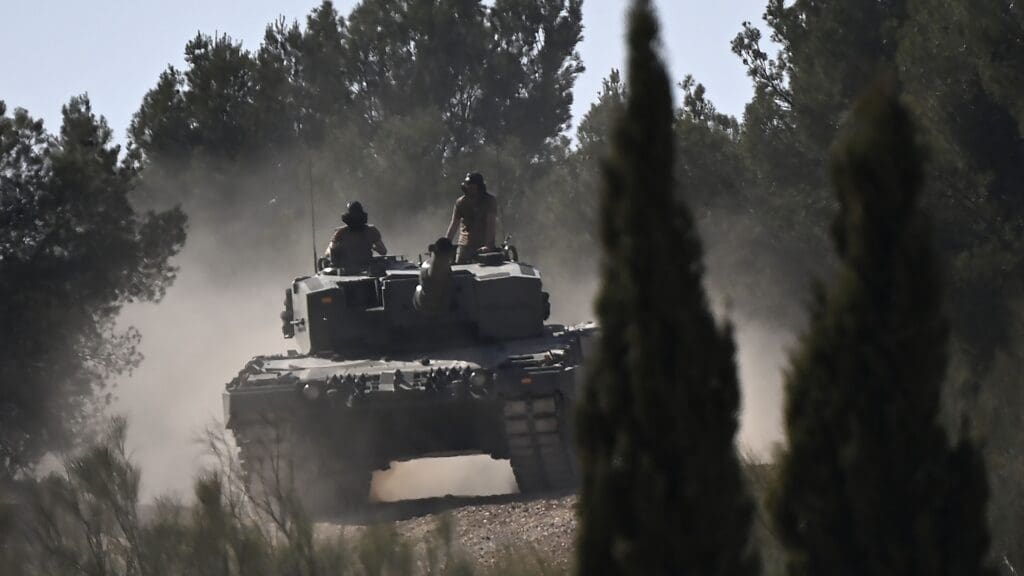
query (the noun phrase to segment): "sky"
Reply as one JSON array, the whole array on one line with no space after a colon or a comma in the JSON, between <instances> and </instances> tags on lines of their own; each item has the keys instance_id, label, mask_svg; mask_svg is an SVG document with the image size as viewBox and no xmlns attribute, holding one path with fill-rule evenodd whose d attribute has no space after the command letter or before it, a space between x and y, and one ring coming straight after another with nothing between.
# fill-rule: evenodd
<instances>
[{"instance_id":1,"label":"sky","mask_svg":"<svg viewBox=\"0 0 1024 576\"><path fill-rule=\"evenodd\" d=\"M0 41L0 97L10 109L21 106L43 121L50 130L58 130L61 106L72 96L88 92L95 112L105 116L120 142L146 91L155 85L159 73L170 64L182 67L184 46L198 31L227 33L253 51L259 46L266 24L280 17L303 20L319 0L8 0L0 0L0 15L5 25ZM656 0L663 26L665 57L677 82L689 72L707 87L710 98L722 111L739 116L753 89L739 60L730 51L729 44L745 20L759 22L767 0ZM610 69L624 67L623 20L627 0L584 0L584 40L579 50L587 70L577 81L573 116L577 119L588 110ZM356 0L334 0L338 12L346 16Z\"/></svg>"}]
</instances>

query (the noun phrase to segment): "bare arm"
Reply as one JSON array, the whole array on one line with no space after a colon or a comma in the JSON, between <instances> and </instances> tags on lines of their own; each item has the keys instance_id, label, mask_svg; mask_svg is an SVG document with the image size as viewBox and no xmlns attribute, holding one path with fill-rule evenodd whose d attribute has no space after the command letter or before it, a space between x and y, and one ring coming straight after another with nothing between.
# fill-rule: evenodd
<instances>
[{"instance_id":1,"label":"bare arm","mask_svg":"<svg viewBox=\"0 0 1024 576\"><path fill-rule=\"evenodd\" d=\"M378 231L372 245L373 250L377 252L379 255L383 256L387 254L387 249L382 240L382 236Z\"/></svg>"},{"instance_id":2,"label":"bare arm","mask_svg":"<svg viewBox=\"0 0 1024 576\"><path fill-rule=\"evenodd\" d=\"M454 241L459 219L458 215L459 211L459 205L457 201L456 203L453 212L451 221L445 236L450 242Z\"/></svg>"},{"instance_id":3,"label":"bare arm","mask_svg":"<svg viewBox=\"0 0 1024 576\"><path fill-rule=\"evenodd\" d=\"M488 208L485 221L486 221L485 234L485 248L495 248L496 223L497 211L497 204L495 200Z\"/></svg>"},{"instance_id":4,"label":"bare arm","mask_svg":"<svg viewBox=\"0 0 1024 576\"><path fill-rule=\"evenodd\" d=\"M332 235L331 239L328 243L324 253L324 257L331 258L331 253L334 247L336 242L338 241L339 233L340 232L336 231Z\"/></svg>"}]
</instances>

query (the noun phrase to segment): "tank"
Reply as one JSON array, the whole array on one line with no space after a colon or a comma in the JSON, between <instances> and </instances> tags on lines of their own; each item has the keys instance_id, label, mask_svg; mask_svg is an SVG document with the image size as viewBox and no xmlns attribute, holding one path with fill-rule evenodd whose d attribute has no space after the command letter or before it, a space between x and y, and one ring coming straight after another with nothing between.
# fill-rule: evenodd
<instances>
[{"instance_id":1,"label":"tank","mask_svg":"<svg viewBox=\"0 0 1024 576\"><path fill-rule=\"evenodd\" d=\"M227 386L223 396L226 425L235 437L243 476L252 491L263 495L293 493L313 515L329 515L363 507L368 501L372 471L387 469L392 463L425 457L482 454L510 461L520 493L572 490L577 485L577 465L574 452L572 413L595 328L588 324L571 327L546 323L551 308L538 269L520 261L510 245L468 264L451 265L451 245L440 239L417 264L402 257L380 257L354 268L339 268L322 261L315 275L296 278L285 290L282 332L297 348L283 355L254 357Z\"/></svg>"}]
</instances>

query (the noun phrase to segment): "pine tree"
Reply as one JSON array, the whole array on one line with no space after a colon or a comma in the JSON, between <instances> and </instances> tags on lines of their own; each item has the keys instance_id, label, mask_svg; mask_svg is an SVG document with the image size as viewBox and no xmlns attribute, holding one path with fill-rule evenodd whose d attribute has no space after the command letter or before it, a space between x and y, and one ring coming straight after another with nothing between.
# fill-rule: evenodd
<instances>
[{"instance_id":1,"label":"pine tree","mask_svg":"<svg viewBox=\"0 0 1024 576\"><path fill-rule=\"evenodd\" d=\"M896 69L923 133L930 139L930 158L925 167L930 185L924 201L933 216L935 235L944 258L950 261L947 296L955 346L977 376L990 369L995 352L1012 344L1012 326L1022 318L1013 305L1024 289L1024 202L1019 191L1024 178L1024 149L1019 144L1024 131L1024 98L1017 88L1024 59L1024 11L1020 4L1001 0L888 0L880 3L857 0L768 0L764 17L777 53L762 44L762 30L747 23L732 45L753 78L755 95L745 110L742 144L766 193L756 208L772 229L769 239L793 237L795 249L782 245L787 261L821 263L827 242L826 222L834 209L828 186L827 149L836 136L843 114L878 70Z\"/></svg>"},{"instance_id":2,"label":"pine tree","mask_svg":"<svg viewBox=\"0 0 1024 576\"><path fill-rule=\"evenodd\" d=\"M628 78L625 109L612 138L602 200L603 284L596 307L603 328L597 363L583 395L577 421L584 478L580 500L579 573L584 574L754 574L758 569L749 541L751 509L734 446L739 398L731 330L715 325L702 285L701 248L690 213L675 201L673 127L674 113L669 81L657 52L658 27L649 0L637 0L630 14Z\"/></svg>"},{"instance_id":3,"label":"pine tree","mask_svg":"<svg viewBox=\"0 0 1024 576\"><path fill-rule=\"evenodd\" d=\"M948 574L988 574L983 562L989 538L984 517L987 489L981 456L963 439L953 448L938 421L940 390L945 371L948 327L944 318L937 262L932 250L928 219L917 210L922 180L922 162L908 114L899 101L895 85L882 83L859 101L833 154L831 174L841 208L833 232L842 267L836 284L828 290L819 289L811 326L793 360L787 382L786 424L789 446L781 460L779 485L771 503L787 553L791 574L877 575Z\"/></svg>"},{"instance_id":4,"label":"pine tree","mask_svg":"<svg viewBox=\"0 0 1024 576\"><path fill-rule=\"evenodd\" d=\"M99 409L110 401L109 380L134 368L140 360L138 331L121 329L116 322L122 306L133 301L159 301L177 273L170 261L185 242L185 215L178 209L140 214L131 203L130 194L138 179L134 166L120 159L120 147L113 143L113 133L103 117L96 117L87 96L78 96L64 106L59 136L50 134L22 108L9 117L0 101L0 303L0 324L9 330L0 341L0 484L32 470L46 452L67 447L82 439Z\"/></svg>"}]
</instances>

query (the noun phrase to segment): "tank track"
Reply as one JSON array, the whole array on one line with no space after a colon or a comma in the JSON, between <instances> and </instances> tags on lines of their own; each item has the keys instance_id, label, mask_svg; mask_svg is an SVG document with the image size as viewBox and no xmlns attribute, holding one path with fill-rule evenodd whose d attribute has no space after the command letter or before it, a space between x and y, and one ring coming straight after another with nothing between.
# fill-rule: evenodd
<instances>
[{"instance_id":1,"label":"tank track","mask_svg":"<svg viewBox=\"0 0 1024 576\"><path fill-rule=\"evenodd\" d=\"M560 395L506 400L504 407L504 421L512 468L520 493L524 494L571 490L576 488L578 483L578 466L572 443L571 428L564 399Z\"/></svg>"},{"instance_id":2,"label":"tank track","mask_svg":"<svg viewBox=\"0 0 1024 576\"><path fill-rule=\"evenodd\" d=\"M301 433L267 425L249 425L233 430L238 450L238 458L246 488L257 501L297 502L310 517L321 518L342 515L361 510L368 502L372 473L371 467L353 462L347 463L319 446L317 440Z\"/></svg>"}]
</instances>

